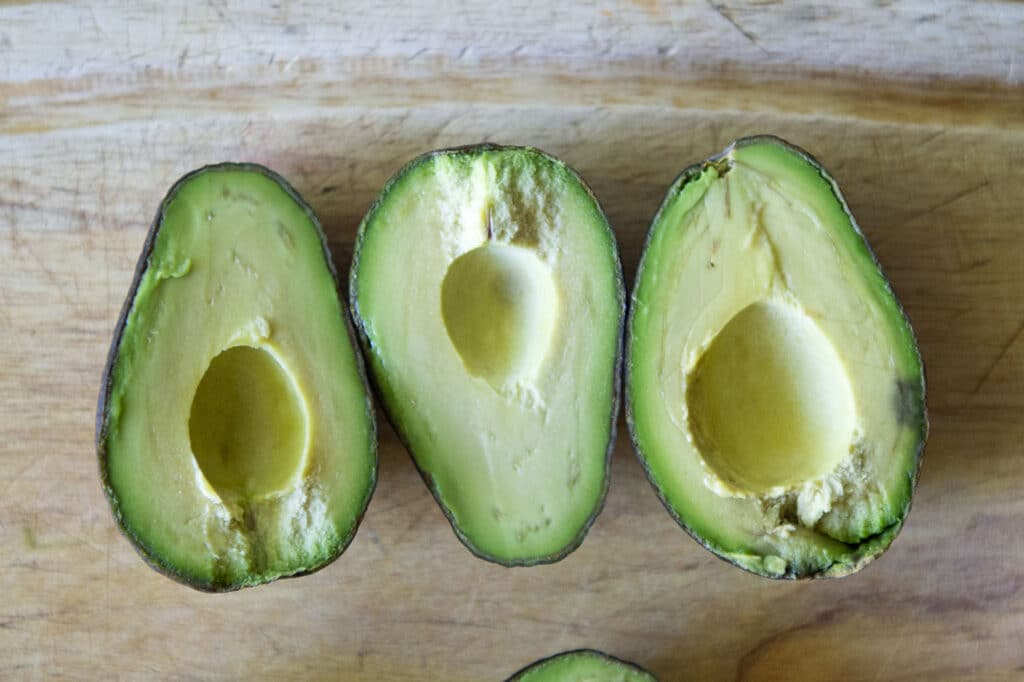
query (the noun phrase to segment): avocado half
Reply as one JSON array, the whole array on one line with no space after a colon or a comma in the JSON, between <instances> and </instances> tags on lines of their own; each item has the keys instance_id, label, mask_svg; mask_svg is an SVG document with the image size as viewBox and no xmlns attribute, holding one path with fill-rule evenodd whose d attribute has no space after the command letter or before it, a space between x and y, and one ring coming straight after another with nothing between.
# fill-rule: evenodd
<instances>
[{"instance_id":1,"label":"avocado half","mask_svg":"<svg viewBox=\"0 0 1024 682\"><path fill-rule=\"evenodd\" d=\"M507 682L658 682L653 675L636 664L619 659L603 652L591 649L578 649L557 654L538 661L515 673Z\"/></svg>"},{"instance_id":2,"label":"avocado half","mask_svg":"<svg viewBox=\"0 0 1024 682\"><path fill-rule=\"evenodd\" d=\"M484 145L430 152L412 161L390 179L360 225L350 276L351 308L384 409L458 538L477 556L509 567L555 562L579 546L605 500L617 412L625 294L616 241L600 206L578 174L562 162L533 148Z\"/></svg>"},{"instance_id":3,"label":"avocado half","mask_svg":"<svg viewBox=\"0 0 1024 682\"><path fill-rule=\"evenodd\" d=\"M626 415L638 456L667 510L691 536L720 557L751 572L774 578L841 576L857 571L889 547L908 515L928 428L923 365L911 327L833 178L808 153L772 136L739 139L718 155L684 170L672 185L651 226L638 270L627 324Z\"/></svg>"},{"instance_id":4,"label":"avocado half","mask_svg":"<svg viewBox=\"0 0 1024 682\"><path fill-rule=\"evenodd\" d=\"M118 525L146 561L161 572L198 590L227 591L315 571L337 558L352 539L375 487L377 462L375 425L366 381L323 232L311 209L282 177L259 165L226 163L197 169L175 183L161 204L142 251L131 288L117 324L99 395L97 442L102 484Z\"/></svg>"}]
</instances>

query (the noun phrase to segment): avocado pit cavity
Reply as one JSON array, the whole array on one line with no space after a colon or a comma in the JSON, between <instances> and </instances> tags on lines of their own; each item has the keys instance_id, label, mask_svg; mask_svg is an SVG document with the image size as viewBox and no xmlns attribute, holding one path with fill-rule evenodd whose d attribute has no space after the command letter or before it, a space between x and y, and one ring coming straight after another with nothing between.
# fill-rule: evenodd
<instances>
[{"instance_id":1,"label":"avocado pit cavity","mask_svg":"<svg viewBox=\"0 0 1024 682\"><path fill-rule=\"evenodd\" d=\"M710 475L706 483L717 495L736 497L778 496L832 475L849 457L856 424L856 409L849 378L835 348L811 318L800 309L787 303L767 300L749 305L729 320L693 366L687 381L686 400L689 431Z\"/></svg>"},{"instance_id":2,"label":"avocado pit cavity","mask_svg":"<svg viewBox=\"0 0 1024 682\"><path fill-rule=\"evenodd\" d=\"M199 384L192 402L189 419L190 444L197 464L209 485L222 500L230 501L262 499L293 488L306 459L308 422L305 406L288 371L267 349L241 345L229 348L214 357Z\"/></svg>"},{"instance_id":3,"label":"avocado pit cavity","mask_svg":"<svg viewBox=\"0 0 1024 682\"><path fill-rule=\"evenodd\" d=\"M459 256L451 263L442 282L441 312L448 336L470 374L484 379L497 390L516 381L529 381L536 373L549 349L558 314L558 295L549 266L532 249L490 241Z\"/></svg>"}]
</instances>

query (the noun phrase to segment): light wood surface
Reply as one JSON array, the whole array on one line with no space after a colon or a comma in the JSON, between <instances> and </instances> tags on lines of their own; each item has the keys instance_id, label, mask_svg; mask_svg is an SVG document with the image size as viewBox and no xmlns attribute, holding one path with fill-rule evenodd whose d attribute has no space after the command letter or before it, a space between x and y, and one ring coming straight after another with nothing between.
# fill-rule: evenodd
<instances>
[{"instance_id":1,"label":"light wood surface","mask_svg":"<svg viewBox=\"0 0 1024 682\"><path fill-rule=\"evenodd\" d=\"M210 678L386 680L499 680L536 658L570 647L593 646L646 665L664 680L755 680L1024 679L1024 4L1009 2L796 3L750 2L451 3L338 7L328 4L210 2L0 2L0 601L0 678ZM183 173L208 162L252 159L287 176L322 218L340 271L347 271L357 221L388 176L422 150L483 140L536 145L567 160L591 183L617 232L630 281L649 219L676 172L742 134L773 132L813 151L836 176L914 323L928 371L932 430L913 512L892 550L859 575L836 581L777 584L716 561L674 525L645 480L621 425L607 506L581 548L556 566L508 570L474 559L458 542L383 420L379 486L355 541L339 562L312 576L218 597L194 592L151 572L118 533L100 489L93 445L93 410L109 338L149 221L166 189Z\"/></svg>"}]
</instances>

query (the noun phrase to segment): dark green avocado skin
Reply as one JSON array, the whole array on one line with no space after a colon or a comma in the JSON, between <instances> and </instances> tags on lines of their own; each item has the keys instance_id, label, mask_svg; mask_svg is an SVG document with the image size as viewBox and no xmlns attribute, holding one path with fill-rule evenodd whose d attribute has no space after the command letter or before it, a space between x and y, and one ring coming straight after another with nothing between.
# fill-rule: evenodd
<instances>
[{"instance_id":1,"label":"dark green avocado skin","mask_svg":"<svg viewBox=\"0 0 1024 682\"><path fill-rule=\"evenodd\" d=\"M611 663L628 670L649 676L653 681L657 682L657 678L646 669L636 664L616 657L599 650L587 648L581 648L557 653L534 662L521 669L508 678L505 682L517 682L533 670L555 659L576 654L580 654L602 658Z\"/></svg>"},{"instance_id":2,"label":"dark green avocado skin","mask_svg":"<svg viewBox=\"0 0 1024 682\"><path fill-rule=\"evenodd\" d=\"M117 363L123 332L140 283L150 264L150 258L168 206L180 189L191 180L204 173L231 170L259 173L278 184L304 211L317 231L323 247L325 262L334 280L339 303L345 300L323 228L312 209L295 189L280 175L266 167L255 163L222 162L201 167L182 176L174 183L161 202L146 236L134 273L132 282L115 326L111 345L102 375L96 418L96 432L95 441L102 488L109 503L119 531L125 536L142 559L154 570L182 584L202 592L216 593L236 591L248 585L198 581L147 550L125 522L109 479L107 441L109 400L114 379L113 371ZM335 561L342 554L353 539L376 487L377 477L377 432L372 403L367 403L367 414L372 434L374 465L371 482L358 516L349 535L340 542L333 556L319 566L277 579L301 577L318 571ZM368 396L370 395L365 367L357 345L353 343L358 371ZM350 315L347 310L343 318L351 340L355 338Z\"/></svg>"},{"instance_id":3,"label":"dark green avocado skin","mask_svg":"<svg viewBox=\"0 0 1024 682\"><path fill-rule=\"evenodd\" d=\"M378 403L455 534L465 547L478 558L507 567L524 567L555 563L566 557L579 547L602 510L607 496L611 460L616 441L616 430L621 400L621 381L624 352L624 337L626 306L626 292L617 241L613 233L611 242L616 250L615 257L619 265L616 275L620 314L620 323L615 364L612 408L610 416L611 430L605 461L604 487L594 511L575 538L560 551L546 556L524 561L505 561L480 550L459 528L450 510L446 507L430 474L421 468L412 454L412 448L404 430L404 426L382 398L383 391L373 372L369 373L370 383L374 390ZM611 230L602 206L589 186L576 171L556 158L534 147L515 146L490 143L479 143L430 151L414 158L388 180L360 223L352 257L349 282L349 305L363 352L368 359L373 353L373 347L359 309L357 297L358 281L357 275L361 249L367 230L377 211L383 204L392 188L417 167L437 156L448 155L461 155L474 156L482 152L525 149L552 159L569 170L594 202Z\"/></svg>"},{"instance_id":4,"label":"dark green avocado skin","mask_svg":"<svg viewBox=\"0 0 1024 682\"><path fill-rule=\"evenodd\" d=\"M833 565L821 571L808 573L788 572L780 576L760 574L764 577L780 580L794 580L843 577L857 572L880 556L892 543L900 532L908 514L920 476L921 462L929 431L929 423L927 418L925 369L916 337L910 328L911 338L922 369L922 380L920 385L901 387L901 403L897 409L906 423L915 425L919 433L919 443L915 457L911 495L898 523L874 537L877 543L872 552L853 563ZM727 164L729 155L732 150L751 145L768 143L782 147L799 156L814 168L831 186L834 197L840 204L852 227L863 242L878 271L883 273L877 257L864 236L836 182L819 161L807 151L777 136L763 134L740 138L732 142L722 151L703 161L685 167L672 183L652 220L641 251L641 257L633 283L640 281L644 267L644 260L654 229L671 200L691 181L698 177L706 167ZM726 563L748 570L725 557L714 547L692 530L678 514L655 481L639 442L634 419L631 380L631 336L628 332L632 327L635 300L631 297L626 322L624 376L625 416L635 454L664 508L682 529L696 542ZM907 317L898 297L892 296L901 313ZM893 294L891 282L884 280L889 292Z\"/></svg>"}]
</instances>

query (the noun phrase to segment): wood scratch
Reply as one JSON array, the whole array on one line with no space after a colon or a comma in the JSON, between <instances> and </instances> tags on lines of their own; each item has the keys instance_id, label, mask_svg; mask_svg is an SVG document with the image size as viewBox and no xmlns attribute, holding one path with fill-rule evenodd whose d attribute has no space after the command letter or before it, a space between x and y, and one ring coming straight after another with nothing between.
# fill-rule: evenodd
<instances>
[{"instance_id":1,"label":"wood scratch","mask_svg":"<svg viewBox=\"0 0 1024 682\"><path fill-rule=\"evenodd\" d=\"M35 262L39 269L58 296L67 306L74 307L74 303L65 290L54 270L47 266L41 257L31 249L26 247L20 250L29 256L31 260Z\"/></svg>"},{"instance_id":2,"label":"wood scratch","mask_svg":"<svg viewBox=\"0 0 1024 682\"><path fill-rule=\"evenodd\" d=\"M929 216L942 209L946 208L963 199L981 190L990 186L991 182L987 178L984 182L961 191L935 205L928 208L913 215L904 221L904 225L909 224L923 217Z\"/></svg>"},{"instance_id":3,"label":"wood scratch","mask_svg":"<svg viewBox=\"0 0 1024 682\"><path fill-rule=\"evenodd\" d=\"M1021 321L1017 329L1008 342L1003 345L993 361L976 384L972 392L972 396L977 395L984 385L987 382L1008 352L1013 347L1024 332L1024 321Z\"/></svg>"},{"instance_id":4,"label":"wood scratch","mask_svg":"<svg viewBox=\"0 0 1024 682\"><path fill-rule=\"evenodd\" d=\"M227 22L235 31L239 30L238 24L235 21L231 15L226 3L225 0L207 0L207 4L217 15L221 20Z\"/></svg>"},{"instance_id":5,"label":"wood scratch","mask_svg":"<svg viewBox=\"0 0 1024 682\"><path fill-rule=\"evenodd\" d=\"M755 668L760 660L776 645L784 642L801 633L814 630L831 624L839 618L841 613L840 609L833 609L813 616L809 622L791 627L769 636L759 641L742 655L738 662L736 677L737 680L747 679L749 672Z\"/></svg>"},{"instance_id":6,"label":"wood scratch","mask_svg":"<svg viewBox=\"0 0 1024 682\"><path fill-rule=\"evenodd\" d=\"M920 147L923 147L935 141L935 140L946 136L947 129L941 128L929 135L916 144Z\"/></svg>"},{"instance_id":7,"label":"wood scratch","mask_svg":"<svg viewBox=\"0 0 1024 682\"><path fill-rule=\"evenodd\" d=\"M6 499L12 488L32 469L40 463L41 459L33 459L25 466L15 473L12 477L8 478L7 483L0 494L0 498Z\"/></svg>"},{"instance_id":8,"label":"wood scratch","mask_svg":"<svg viewBox=\"0 0 1024 682\"><path fill-rule=\"evenodd\" d=\"M91 22L96 31L105 43L112 43L110 34L107 32L99 21L94 7L90 4L85 4L89 12Z\"/></svg>"},{"instance_id":9,"label":"wood scratch","mask_svg":"<svg viewBox=\"0 0 1024 682\"><path fill-rule=\"evenodd\" d=\"M708 6L723 19L727 22L749 42L765 54L769 54L768 50L763 47L754 35L747 30L734 19L730 11L722 4L717 4L711 0L708 0Z\"/></svg>"}]
</instances>

